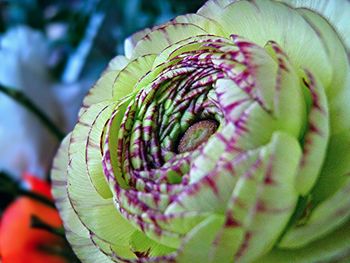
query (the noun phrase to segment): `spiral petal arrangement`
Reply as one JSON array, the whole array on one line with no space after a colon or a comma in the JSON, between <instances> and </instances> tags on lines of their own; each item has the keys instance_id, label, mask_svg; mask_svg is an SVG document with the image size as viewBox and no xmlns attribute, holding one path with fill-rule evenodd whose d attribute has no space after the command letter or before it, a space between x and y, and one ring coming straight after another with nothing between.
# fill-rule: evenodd
<instances>
[{"instance_id":1,"label":"spiral petal arrangement","mask_svg":"<svg viewBox=\"0 0 350 263\"><path fill-rule=\"evenodd\" d=\"M67 237L78 257L84 262L209 262L331 262L350 258L350 112L349 27L345 25L350 16L350 3L346 1L253 1L213 0L207 2L197 13L181 16L164 25L136 33L125 41L125 56L115 57L85 99L75 128L63 142L55 160L52 173L53 191L66 231Z\"/></svg>"}]
</instances>

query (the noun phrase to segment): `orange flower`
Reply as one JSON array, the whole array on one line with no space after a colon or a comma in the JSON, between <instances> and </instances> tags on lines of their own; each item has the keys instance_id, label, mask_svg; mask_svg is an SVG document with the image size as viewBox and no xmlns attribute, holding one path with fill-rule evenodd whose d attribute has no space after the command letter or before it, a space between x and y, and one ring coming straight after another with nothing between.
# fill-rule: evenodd
<instances>
[{"instance_id":1,"label":"orange flower","mask_svg":"<svg viewBox=\"0 0 350 263\"><path fill-rule=\"evenodd\" d=\"M63 245L63 240L59 237L44 230L31 227L31 220L32 216L36 216L44 222L54 227L61 227L62 223L56 210L40 202L27 197L21 197L16 200L7 208L2 216L0 228L0 252L2 263L36 263L40 262L51 263L67 263L64 259L56 253L62 250ZM29 184L30 189L35 192L41 194L46 197L52 199L50 192L50 186L45 182L30 175L26 174L24 177L24 181Z\"/></svg>"}]
</instances>

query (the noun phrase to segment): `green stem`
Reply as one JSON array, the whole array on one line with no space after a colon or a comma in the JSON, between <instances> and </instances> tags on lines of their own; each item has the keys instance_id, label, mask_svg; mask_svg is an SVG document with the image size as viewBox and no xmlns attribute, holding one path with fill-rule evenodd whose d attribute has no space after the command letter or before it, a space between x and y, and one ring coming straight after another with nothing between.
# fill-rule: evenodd
<instances>
[{"instance_id":1,"label":"green stem","mask_svg":"<svg viewBox=\"0 0 350 263\"><path fill-rule=\"evenodd\" d=\"M38 248L44 252L47 253L56 255L61 256L67 259L67 262L76 263L80 263L79 259L77 258L75 254L72 250L68 241L67 241L63 227L57 228L50 225L43 221L42 219L35 215L31 215L31 227L34 228L44 230L59 237L63 239L64 243L60 245L57 245L48 243L39 245Z\"/></svg>"},{"instance_id":2,"label":"green stem","mask_svg":"<svg viewBox=\"0 0 350 263\"><path fill-rule=\"evenodd\" d=\"M14 199L18 196L25 196L36 200L40 202L53 208L55 208L55 205L51 200L44 196L21 187L18 182L14 181L10 175L5 172L1 171L0 172L0 194L2 194L12 196L13 200Z\"/></svg>"},{"instance_id":3,"label":"green stem","mask_svg":"<svg viewBox=\"0 0 350 263\"><path fill-rule=\"evenodd\" d=\"M26 96L21 92L17 90L6 87L0 85L0 92L1 92L13 99L29 110L40 119L44 126L48 128L56 138L60 141L64 138L65 134L51 121L47 115L43 112Z\"/></svg>"},{"instance_id":4,"label":"green stem","mask_svg":"<svg viewBox=\"0 0 350 263\"><path fill-rule=\"evenodd\" d=\"M36 215L32 215L31 218L31 227L34 228L45 230L55 235L60 237L65 238L65 236L63 228L56 228L48 224L42 220L37 216Z\"/></svg>"},{"instance_id":5,"label":"green stem","mask_svg":"<svg viewBox=\"0 0 350 263\"><path fill-rule=\"evenodd\" d=\"M18 191L18 195L20 195L28 197L32 199L34 199L40 202L53 208L55 208L55 204L50 200L44 196L31 191L28 191L23 189L19 189Z\"/></svg>"}]
</instances>

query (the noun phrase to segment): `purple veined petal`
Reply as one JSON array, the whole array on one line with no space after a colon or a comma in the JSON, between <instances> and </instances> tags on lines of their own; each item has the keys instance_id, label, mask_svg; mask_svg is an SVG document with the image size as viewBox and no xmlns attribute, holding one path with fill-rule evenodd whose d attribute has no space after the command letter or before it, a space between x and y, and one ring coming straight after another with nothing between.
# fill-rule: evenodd
<instances>
[{"instance_id":1,"label":"purple veined petal","mask_svg":"<svg viewBox=\"0 0 350 263\"><path fill-rule=\"evenodd\" d=\"M317 179L317 176L320 172L326 153L329 137L329 110L324 90L319 82L310 72L306 71L306 75L304 80L306 86L309 91L312 98L312 103L308 117L307 128L303 140L303 156L300 165L297 181L297 188L303 196L310 191Z\"/></svg>"},{"instance_id":2,"label":"purple veined petal","mask_svg":"<svg viewBox=\"0 0 350 263\"><path fill-rule=\"evenodd\" d=\"M257 261L278 262L282 255L289 255L298 262L310 262L321 258L338 259L348 246L346 237L335 230L343 228L346 233L348 217L347 182L348 165L342 162L348 160L347 147L350 137L345 134L347 128L349 65L346 48L327 20L307 9L294 9L290 6L272 1L236 1L214 0L209 2L196 14L181 16L166 24L137 34L127 41L129 62L109 76L106 82L106 108L94 103L83 109L81 119L70 138L67 193L78 219L89 232L92 243L105 256L116 262L249 262ZM324 239L326 235L338 245L332 246ZM312 255L301 246L308 247L317 254ZM331 248L320 251L315 244ZM80 148L87 148L86 154L81 157ZM87 208L96 205L95 213ZM338 233L339 241L334 237L332 232Z\"/></svg>"},{"instance_id":3,"label":"purple veined petal","mask_svg":"<svg viewBox=\"0 0 350 263\"><path fill-rule=\"evenodd\" d=\"M270 0L266 1L239 1L226 6L217 20L222 26L227 34L235 34L245 38L261 46L265 45L268 41L272 40L280 45L296 67L305 67L314 73L320 76L322 83L327 87L331 82L332 74L332 70L331 66L328 62L328 57L322 43L317 34L313 29L297 11L283 4ZM300 48L300 46L306 46L309 48Z\"/></svg>"}]
</instances>

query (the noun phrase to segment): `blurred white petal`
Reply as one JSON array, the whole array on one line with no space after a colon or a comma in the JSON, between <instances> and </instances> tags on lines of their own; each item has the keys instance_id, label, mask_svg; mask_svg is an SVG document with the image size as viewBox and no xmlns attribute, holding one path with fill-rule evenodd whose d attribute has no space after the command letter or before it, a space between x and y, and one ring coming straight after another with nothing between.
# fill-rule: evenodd
<instances>
[{"instance_id":1,"label":"blurred white petal","mask_svg":"<svg viewBox=\"0 0 350 263\"><path fill-rule=\"evenodd\" d=\"M86 94L93 84L95 80L91 79L90 80L86 79L87 80L81 80L77 82L73 83L60 84L54 84L53 91L62 111L63 116L65 121L65 131L68 132L72 130L77 121L78 113L79 109L81 108L83 99L86 95Z\"/></svg>"},{"instance_id":2,"label":"blurred white petal","mask_svg":"<svg viewBox=\"0 0 350 263\"><path fill-rule=\"evenodd\" d=\"M48 57L49 52L47 40L41 33L24 26L20 26L10 30L3 35L0 40L0 84L22 91L26 95L43 111L53 120L60 124L59 109L50 88L51 84L48 74L48 70L46 61ZM35 116L21 105L5 96L6 95L0 93L0 168L8 171L18 176L23 172L26 171L43 176L51 164L52 157L58 143L57 141Z\"/></svg>"}]
</instances>

